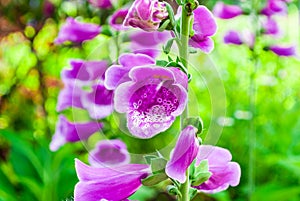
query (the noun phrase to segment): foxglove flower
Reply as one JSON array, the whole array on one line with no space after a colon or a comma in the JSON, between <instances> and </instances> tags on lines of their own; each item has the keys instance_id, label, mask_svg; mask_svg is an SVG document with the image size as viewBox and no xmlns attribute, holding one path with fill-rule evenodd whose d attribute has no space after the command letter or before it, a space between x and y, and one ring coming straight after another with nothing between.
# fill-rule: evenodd
<instances>
[{"instance_id":1,"label":"foxglove flower","mask_svg":"<svg viewBox=\"0 0 300 201\"><path fill-rule=\"evenodd\" d=\"M159 27L160 24L162 20L166 19L168 17L168 13L166 8L166 4L157 0L135 0L128 13L125 19L124 24L126 26L138 27L146 31L156 31Z\"/></svg>"},{"instance_id":2,"label":"foxglove flower","mask_svg":"<svg viewBox=\"0 0 300 201\"><path fill-rule=\"evenodd\" d=\"M137 54L127 53L121 55L118 60L119 60L119 65L113 65L106 71L104 84L107 89L113 90L119 85L124 82L129 81L130 81L130 79L128 75L129 72L133 67L147 65L151 65L155 64L155 60L152 58L146 55L142 54Z\"/></svg>"},{"instance_id":3,"label":"foxglove flower","mask_svg":"<svg viewBox=\"0 0 300 201\"><path fill-rule=\"evenodd\" d=\"M231 30L227 32L224 37L224 43L227 44L232 44L239 45L243 44L242 38L241 37L239 33L235 31Z\"/></svg>"},{"instance_id":4,"label":"foxglove flower","mask_svg":"<svg viewBox=\"0 0 300 201\"><path fill-rule=\"evenodd\" d=\"M275 20L274 20L270 17L269 16L263 24L262 23L263 28L263 32L264 34L273 35L277 35L279 32L279 28Z\"/></svg>"},{"instance_id":5,"label":"foxglove flower","mask_svg":"<svg viewBox=\"0 0 300 201\"><path fill-rule=\"evenodd\" d=\"M195 48L199 48L201 50L206 53L210 53L213 49L214 47L214 43L212 39L210 37L214 35L216 33L217 27L215 20L211 12L204 6L199 6L198 8L193 11L194 15L194 22L193 26L194 34L189 42L189 45Z\"/></svg>"},{"instance_id":6,"label":"foxglove flower","mask_svg":"<svg viewBox=\"0 0 300 201\"><path fill-rule=\"evenodd\" d=\"M97 36L100 32L101 31L101 27L97 25L89 23L84 23L76 21L74 18L68 17L70 18L67 18L66 22L61 28L57 37L54 42L57 44L65 43L63 42L68 41L79 43L83 42L83 41L92 39Z\"/></svg>"},{"instance_id":7,"label":"foxglove flower","mask_svg":"<svg viewBox=\"0 0 300 201\"><path fill-rule=\"evenodd\" d=\"M268 16L271 16L278 13L287 13L287 7L285 2L281 0L268 0L266 6L261 10L261 14Z\"/></svg>"},{"instance_id":8,"label":"foxglove flower","mask_svg":"<svg viewBox=\"0 0 300 201\"><path fill-rule=\"evenodd\" d=\"M196 159L196 166L203 160L208 160L209 170L212 174L210 178L199 186L194 186L194 188L206 193L216 193L225 190L230 186L237 186L239 183L241 174L241 170L239 164L235 162L231 162L232 158L231 153L226 149L209 145L201 145Z\"/></svg>"},{"instance_id":9,"label":"foxglove flower","mask_svg":"<svg viewBox=\"0 0 300 201\"><path fill-rule=\"evenodd\" d=\"M113 28L118 31L126 30L126 29L123 24L124 20L128 13L128 9L120 9L116 11L111 17L109 21L109 25Z\"/></svg>"},{"instance_id":10,"label":"foxglove flower","mask_svg":"<svg viewBox=\"0 0 300 201\"><path fill-rule=\"evenodd\" d=\"M161 132L167 130L175 120L175 117L180 115L183 111L187 102L187 92L185 87L187 84L187 76L181 71L176 68L163 68L155 66L142 66L133 68L129 73L129 77L132 81L125 82L118 86L115 91L114 104L116 111L120 113L127 113L127 126L131 134L139 138L150 138Z\"/></svg>"},{"instance_id":11,"label":"foxglove flower","mask_svg":"<svg viewBox=\"0 0 300 201\"><path fill-rule=\"evenodd\" d=\"M91 91L84 91L84 92L81 97L82 104L84 108L88 111L91 118L96 119L101 119L106 117L110 115L113 111L113 91L111 90L106 89L104 85L101 83L96 83L91 87Z\"/></svg>"},{"instance_id":12,"label":"foxglove flower","mask_svg":"<svg viewBox=\"0 0 300 201\"><path fill-rule=\"evenodd\" d=\"M99 8L106 9L112 8L112 4L111 0L89 0L89 3L95 7Z\"/></svg>"},{"instance_id":13,"label":"foxglove flower","mask_svg":"<svg viewBox=\"0 0 300 201\"><path fill-rule=\"evenodd\" d=\"M50 144L50 150L54 151L58 150L61 146L68 142L75 142L88 139L91 135L99 130L103 127L102 123L94 122L74 123L69 121L65 116L61 115L59 115L59 119L56 125L56 128L55 133Z\"/></svg>"},{"instance_id":14,"label":"foxglove flower","mask_svg":"<svg viewBox=\"0 0 300 201\"><path fill-rule=\"evenodd\" d=\"M90 152L89 157L89 162L92 166L97 167L112 167L119 166L127 164L129 164L130 160L130 157L126 147L125 143L120 140L116 139L114 140L103 140L97 143L95 148Z\"/></svg>"},{"instance_id":15,"label":"foxglove flower","mask_svg":"<svg viewBox=\"0 0 300 201\"><path fill-rule=\"evenodd\" d=\"M296 47L294 46L286 46L274 45L267 48L267 49L271 51L279 56L283 56L287 57L292 56L297 56L296 49Z\"/></svg>"},{"instance_id":16,"label":"foxglove flower","mask_svg":"<svg viewBox=\"0 0 300 201\"><path fill-rule=\"evenodd\" d=\"M148 165L142 164L132 164L124 165L112 168L98 167L91 167L86 165L80 161L76 159L75 162L75 166L79 182L76 184L74 192L74 201L97 201L102 200L117 201L124 200L136 191L142 185L140 181L150 174L150 169Z\"/></svg>"},{"instance_id":17,"label":"foxglove flower","mask_svg":"<svg viewBox=\"0 0 300 201\"><path fill-rule=\"evenodd\" d=\"M234 5L227 5L222 2L218 2L214 7L213 12L214 15L219 18L224 19L230 19L238 16L242 14L243 14L243 10L238 6Z\"/></svg>"},{"instance_id":18,"label":"foxglove flower","mask_svg":"<svg viewBox=\"0 0 300 201\"><path fill-rule=\"evenodd\" d=\"M129 36L131 40L130 47L132 51L132 52L137 53L145 54L153 58L155 58L161 53L161 49L158 45L164 44L168 39L172 37L170 33L171 32L166 31L162 32L148 32L141 30L131 33L130 36Z\"/></svg>"},{"instance_id":19,"label":"foxglove flower","mask_svg":"<svg viewBox=\"0 0 300 201\"><path fill-rule=\"evenodd\" d=\"M180 182L180 183L184 183L186 180L186 171L196 157L199 149L199 143L196 136L197 129L190 125L183 129L182 131L179 136L179 137L169 161L167 162L165 171L168 176Z\"/></svg>"}]
</instances>

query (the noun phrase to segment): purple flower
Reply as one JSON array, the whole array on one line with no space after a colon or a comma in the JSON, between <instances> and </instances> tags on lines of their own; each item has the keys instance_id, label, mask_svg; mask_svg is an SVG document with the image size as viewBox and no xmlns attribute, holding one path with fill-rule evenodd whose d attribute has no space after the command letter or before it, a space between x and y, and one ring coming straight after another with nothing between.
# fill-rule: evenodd
<instances>
[{"instance_id":1,"label":"purple flower","mask_svg":"<svg viewBox=\"0 0 300 201\"><path fill-rule=\"evenodd\" d=\"M125 19L124 24L126 26L138 27L146 31L156 31L159 27L160 24L162 20L167 18L168 17L168 13L166 8L166 4L157 0L135 0L128 13Z\"/></svg>"},{"instance_id":2,"label":"purple flower","mask_svg":"<svg viewBox=\"0 0 300 201\"><path fill-rule=\"evenodd\" d=\"M121 140L115 139L117 140L103 140L97 143L95 148L90 152L89 157L89 162L92 166L97 167L103 167L107 166L112 167L128 164L129 164L130 160L130 157L125 144Z\"/></svg>"},{"instance_id":3,"label":"purple flower","mask_svg":"<svg viewBox=\"0 0 300 201\"><path fill-rule=\"evenodd\" d=\"M81 97L82 104L84 108L88 111L91 118L96 119L101 119L106 117L110 115L113 111L113 91L111 90L106 89L103 83L97 83L92 86L91 91L84 91L84 92Z\"/></svg>"},{"instance_id":4,"label":"purple flower","mask_svg":"<svg viewBox=\"0 0 300 201\"><path fill-rule=\"evenodd\" d=\"M284 56L288 57L291 56L297 56L296 47L294 46L286 46L274 45L269 47L268 48L268 49L279 56Z\"/></svg>"},{"instance_id":5,"label":"purple flower","mask_svg":"<svg viewBox=\"0 0 300 201\"><path fill-rule=\"evenodd\" d=\"M208 193L216 193L225 190L230 186L237 186L239 183L241 174L241 170L239 164L235 162L231 162L232 157L230 152L223 148L207 145L201 145L198 153L197 158L196 165L199 165L200 161L204 160L208 160L209 170L212 174L210 178L199 186L193 186L203 192Z\"/></svg>"},{"instance_id":6,"label":"purple flower","mask_svg":"<svg viewBox=\"0 0 300 201\"><path fill-rule=\"evenodd\" d=\"M89 0L89 3L93 5L95 7L101 8L103 9L107 9L112 8L112 4L110 0Z\"/></svg>"},{"instance_id":7,"label":"purple flower","mask_svg":"<svg viewBox=\"0 0 300 201\"><path fill-rule=\"evenodd\" d=\"M57 44L65 43L63 42L68 41L80 43L84 41L85 40L89 40L95 37L100 33L101 29L101 27L97 25L89 23L84 23L76 21L74 18L68 17L65 24L62 26L59 32L57 37L54 42Z\"/></svg>"},{"instance_id":8,"label":"purple flower","mask_svg":"<svg viewBox=\"0 0 300 201\"><path fill-rule=\"evenodd\" d=\"M161 132L167 130L175 120L175 117L180 115L183 111L187 102L187 92L185 88L187 81L187 76L181 75L184 73L175 68L165 68L154 66L143 66L134 68L128 73L131 81L125 82L118 86L115 91L114 104L116 111L120 113L127 113L127 126L131 134L139 138L150 138Z\"/></svg>"},{"instance_id":9,"label":"purple flower","mask_svg":"<svg viewBox=\"0 0 300 201\"><path fill-rule=\"evenodd\" d=\"M273 35L277 35L279 32L279 28L275 20L274 21L271 17L267 17L266 21L262 24L263 28L263 32L264 34Z\"/></svg>"},{"instance_id":10,"label":"purple flower","mask_svg":"<svg viewBox=\"0 0 300 201\"><path fill-rule=\"evenodd\" d=\"M83 108L83 106L81 100L81 96L83 92L81 88L76 85L75 82L66 82L63 89L60 92L58 97L57 106L56 110L59 112L71 107Z\"/></svg>"},{"instance_id":11,"label":"purple flower","mask_svg":"<svg viewBox=\"0 0 300 201\"><path fill-rule=\"evenodd\" d=\"M187 169L191 164L196 157L199 149L199 143L196 136L197 129L189 124L185 129L184 128L180 134L177 142L169 161L167 162L165 171L167 175L171 178L175 179L181 183L184 183L186 180L186 175L185 173Z\"/></svg>"},{"instance_id":12,"label":"purple flower","mask_svg":"<svg viewBox=\"0 0 300 201\"><path fill-rule=\"evenodd\" d=\"M104 84L107 89L113 90L119 85L124 82L129 81L130 81L130 79L128 75L129 71L134 67L139 66L156 64L154 59L146 55L142 54L137 54L127 53L121 55L118 60L120 65L113 65L106 71Z\"/></svg>"},{"instance_id":13,"label":"purple flower","mask_svg":"<svg viewBox=\"0 0 300 201\"><path fill-rule=\"evenodd\" d=\"M59 119L56 125L56 128L55 133L50 144L50 150L54 151L58 150L61 146L68 142L75 142L88 139L91 135L99 130L103 127L102 123L94 122L74 123L69 121L65 116L61 115L59 115Z\"/></svg>"},{"instance_id":14,"label":"purple flower","mask_svg":"<svg viewBox=\"0 0 300 201\"><path fill-rule=\"evenodd\" d=\"M219 2L214 6L213 13L216 17L218 17L222 19L228 19L233 18L242 14L243 14L243 10L238 6L234 5L227 5L222 2Z\"/></svg>"},{"instance_id":15,"label":"purple flower","mask_svg":"<svg viewBox=\"0 0 300 201\"><path fill-rule=\"evenodd\" d=\"M109 21L109 25L115 29L115 30L119 31L126 30L126 29L123 25L123 23L127 14L128 14L128 9L120 9L116 11L111 17Z\"/></svg>"},{"instance_id":16,"label":"purple flower","mask_svg":"<svg viewBox=\"0 0 300 201\"><path fill-rule=\"evenodd\" d=\"M232 44L239 45L243 44L242 38L241 37L239 33L235 31L231 30L227 32L224 37L224 43L227 44Z\"/></svg>"},{"instance_id":17,"label":"purple flower","mask_svg":"<svg viewBox=\"0 0 300 201\"><path fill-rule=\"evenodd\" d=\"M199 6L198 8L193 11L194 15L194 22L193 26L194 34L189 42L189 45L193 47L198 48L204 52L209 53L213 50L214 46L213 40L210 37L214 35L216 33L217 27L215 20L213 17L212 13L204 6Z\"/></svg>"},{"instance_id":18,"label":"purple flower","mask_svg":"<svg viewBox=\"0 0 300 201\"><path fill-rule=\"evenodd\" d=\"M165 43L171 36L170 32L166 31L162 32L148 32L140 30L134 32L129 36L131 40L131 49L134 53L138 53L145 54L153 58L157 57L161 52L161 48L159 48L159 45Z\"/></svg>"},{"instance_id":19,"label":"purple flower","mask_svg":"<svg viewBox=\"0 0 300 201\"><path fill-rule=\"evenodd\" d=\"M268 0L266 6L261 10L261 14L268 16L269 16L279 13L287 13L287 7L285 2L281 0Z\"/></svg>"},{"instance_id":20,"label":"purple flower","mask_svg":"<svg viewBox=\"0 0 300 201\"><path fill-rule=\"evenodd\" d=\"M150 173L150 169L148 165L142 164L129 164L116 167L112 168L96 167L91 167L86 165L77 159L75 161L75 166L79 182L76 184L74 192L74 201L97 201L102 200L117 201L124 200L136 191L141 185L141 179L147 177Z\"/></svg>"}]
</instances>

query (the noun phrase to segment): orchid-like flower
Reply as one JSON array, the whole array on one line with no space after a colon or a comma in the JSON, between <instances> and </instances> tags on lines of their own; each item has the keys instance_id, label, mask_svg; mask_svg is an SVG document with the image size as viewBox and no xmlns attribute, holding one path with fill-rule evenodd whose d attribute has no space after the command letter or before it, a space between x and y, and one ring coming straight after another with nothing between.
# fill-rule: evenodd
<instances>
[{"instance_id":1,"label":"orchid-like flower","mask_svg":"<svg viewBox=\"0 0 300 201\"><path fill-rule=\"evenodd\" d=\"M141 180L148 176L150 173L150 169L148 165L142 164L129 164L116 167L93 167L86 165L80 161L76 159L75 162L75 166L79 182L76 184L74 192L74 201L96 201L103 200L116 201L125 200L137 190L142 185Z\"/></svg>"},{"instance_id":2,"label":"orchid-like flower","mask_svg":"<svg viewBox=\"0 0 300 201\"><path fill-rule=\"evenodd\" d=\"M68 41L79 43L83 42L83 41L92 39L98 35L101 31L101 27L97 25L89 23L84 23L76 21L74 18L68 17L65 24L61 27L57 37L54 42L57 44L65 43L63 42Z\"/></svg>"},{"instance_id":3,"label":"orchid-like flower","mask_svg":"<svg viewBox=\"0 0 300 201\"><path fill-rule=\"evenodd\" d=\"M158 29L161 22L168 17L168 13L166 8L166 4L157 0L135 0L128 13L125 19L124 24L126 26L128 26L137 27L146 31L155 31Z\"/></svg>"},{"instance_id":4,"label":"orchid-like flower","mask_svg":"<svg viewBox=\"0 0 300 201\"><path fill-rule=\"evenodd\" d=\"M165 171L168 176L180 182L180 183L184 183L186 180L186 171L197 156L199 149L199 143L196 136L197 129L190 125L183 129L179 136L178 140L172 153L169 161L167 162Z\"/></svg>"},{"instance_id":5,"label":"orchid-like flower","mask_svg":"<svg viewBox=\"0 0 300 201\"><path fill-rule=\"evenodd\" d=\"M109 21L109 25L113 28L118 31L126 30L126 27L124 27L123 23L128 13L128 9L120 9L116 11L111 17Z\"/></svg>"},{"instance_id":6,"label":"orchid-like flower","mask_svg":"<svg viewBox=\"0 0 300 201\"><path fill-rule=\"evenodd\" d=\"M89 3L95 7L99 8L106 9L112 8L112 4L111 0L89 0Z\"/></svg>"},{"instance_id":7,"label":"orchid-like flower","mask_svg":"<svg viewBox=\"0 0 300 201\"><path fill-rule=\"evenodd\" d=\"M241 170L239 164L235 162L231 162L232 158L231 153L227 150L223 148L209 145L201 145L197 156L196 163L196 167L203 160L208 160L208 164L209 170L212 173L209 179L200 185L198 186L192 186L195 188L203 192L208 193L216 193L225 190L230 186L237 186L239 183L241 174Z\"/></svg>"},{"instance_id":8,"label":"orchid-like flower","mask_svg":"<svg viewBox=\"0 0 300 201\"><path fill-rule=\"evenodd\" d=\"M131 134L139 138L150 138L168 129L175 120L175 117L180 115L183 111L187 103L187 93L186 88L188 79L186 75L181 71L179 69L170 67L168 68L164 68L156 66L152 66L142 66L133 68L129 73L129 77L131 80L123 83L116 88L115 93L114 102L115 110L120 113L127 113L127 126Z\"/></svg>"},{"instance_id":9,"label":"orchid-like flower","mask_svg":"<svg viewBox=\"0 0 300 201\"><path fill-rule=\"evenodd\" d=\"M61 146L68 142L75 142L88 139L92 134L98 131L103 127L102 123L94 122L82 122L80 123L76 122L71 122L64 116L59 114L59 118L57 123L56 126L55 134L53 135L52 140L50 144L50 148L53 152L54 151L58 150Z\"/></svg>"},{"instance_id":10,"label":"orchid-like flower","mask_svg":"<svg viewBox=\"0 0 300 201\"><path fill-rule=\"evenodd\" d=\"M125 143L120 140L116 139L114 140L103 140L98 142L93 150L90 152L89 157L89 162L92 166L97 167L112 167L119 166L127 164L129 164L130 160L130 157Z\"/></svg>"},{"instance_id":11,"label":"orchid-like flower","mask_svg":"<svg viewBox=\"0 0 300 201\"><path fill-rule=\"evenodd\" d=\"M234 5L227 5L220 1L219 2L218 1L214 7L213 12L213 14L217 17L223 19L230 19L238 16L242 14L243 14L243 10L238 6Z\"/></svg>"},{"instance_id":12,"label":"orchid-like flower","mask_svg":"<svg viewBox=\"0 0 300 201\"><path fill-rule=\"evenodd\" d=\"M106 71L104 84L107 89L113 90L119 85L124 82L129 81L130 81L129 75L128 74L130 70L134 67L147 65L151 65L155 64L155 60L152 58L148 56L143 54L139 54L125 53L120 56L118 60L119 61L119 65L113 65Z\"/></svg>"},{"instance_id":13,"label":"orchid-like flower","mask_svg":"<svg viewBox=\"0 0 300 201\"><path fill-rule=\"evenodd\" d=\"M224 43L227 44L232 44L239 45L243 44L242 37L241 39L240 33L239 33L235 31L231 30L227 32L224 37Z\"/></svg>"},{"instance_id":14,"label":"orchid-like flower","mask_svg":"<svg viewBox=\"0 0 300 201\"><path fill-rule=\"evenodd\" d=\"M194 22L193 26L194 34L191 38L189 42L189 45L193 47L198 48L204 52L205 53L209 53L213 50L214 46L214 42L213 41L210 37L214 35L215 34L217 29L217 25L213 16L211 12L204 6L199 6L198 8L193 11L194 17Z\"/></svg>"}]
</instances>

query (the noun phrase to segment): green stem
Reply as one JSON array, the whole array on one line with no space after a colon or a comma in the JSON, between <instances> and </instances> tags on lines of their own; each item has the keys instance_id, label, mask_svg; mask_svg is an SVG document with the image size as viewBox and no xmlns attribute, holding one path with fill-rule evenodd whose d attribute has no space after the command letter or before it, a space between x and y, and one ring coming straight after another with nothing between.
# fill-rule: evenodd
<instances>
[{"instance_id":1,"label":"green stem","mask_svg":"<svg viewBox=\"0 0 300 201\"><path fill-rule=\"evenodd\" d=\"M182 11L181 24L180 43L179 51L179 55L183 64L186 69L188 69L188 58L189 54L188 49L189 35L190 31L189 29L190 27L191 13L188 13L186 9L183 7ZM190 185L189 176L189 168L187 168L186 173L186 181L181 186L180 191L182 195L181 201L189 201L189 189ZM184 111L181 116L181 127L183 127L183 123L186 118L188 115L188 108L187 105Z\"/></svg>"}]
</instances>

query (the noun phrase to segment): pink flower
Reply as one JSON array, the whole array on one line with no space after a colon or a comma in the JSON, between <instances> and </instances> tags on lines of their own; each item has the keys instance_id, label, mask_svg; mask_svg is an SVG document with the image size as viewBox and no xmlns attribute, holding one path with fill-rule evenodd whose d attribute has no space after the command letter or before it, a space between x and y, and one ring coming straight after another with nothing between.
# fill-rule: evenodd
<instances>
[{"instance_id":1,"label":"pink flower","mask_svg":"<svg viewBox=\"0 0 300 201\"><path fill-rule=\"evenodd\" d=\"M213 14L217 17L218 17L222 19L228 19L236 17L242 14L243 14L243 10L238 6L234 5L227 5L222 2L217 2L215 6L214 5Z\"/></svg>"},{"instance_id":2,"label":"pink flower","mask_svg":"<svg viewBox=\"0 0 300 201\"><path fill-rule=\"evenodd\" d=\"M266 6L261 10L261 14L268 16L269 16L279 13L285 13L283 14L287 13L287 7L285 2L281 0L268 0Z\"/></svg>"},{"instance_id":3,"label":"pink flower","mask_svg":"<svg viewBox=\"0 0 300 201\"><path fill-rule=\"evenodd\" d=\"M86 40L88 40L92 39L97 36L100 32L101 31L101 27L97 25L89 23L84 23L76 21L74 18L68 17L70 18L67 18L66 22L61 28L57 37L54 42L57 44L65 43L63 42L68 41L80 43Z\"/></svg>"},{"instance_id":4,"label":"pink flower","mask_svg":"<svg viewBox=\"0 0 300 201\"><path fill-rule=\"evenodd\" d=\"M108 9L112 7L112 5L111 0L89 0L89 3L96 7L104 9Z\"/></svg>"},{"instance_id":5,"label":"pink flower","mask_svg":"<svg viewBox=\"0 0 300 201\"><path fill-rule=\"evenodd\" d=\"M161 2L157 0L135 0L128 13L125 19L124 24L126 26L138 27L146 31L154 31L158 29L160 24L162 20L167 18L168 14L165 3Z\"/></svg>"},{"instance_id":6,"label":"pink flower","mask_svg":"<svg viewBox=\"0 0 300 201\"><path fill-rule=\"evenodd\" d=\"M123 23L128 13L128 9L120 9L116 11L111 17L109 21L109 25L115 29L115 30L120 31L127 29L123 26Z\"/></svg>"},{"instance_id":7,"label":"pink flower","mask_svg":"<svg viewBox=\"0 0 300 201\"><path fill-rule=\"evenodd\" d=\"M231 30L227 32L224 37L224 43L227 44L232 44L239 45L243 44L242 37L241 39L240 33L239 33L235 31Z\"/></svg>"},{"instance_id":8,"label":"pink flower","mask_svg":"<svg viewBox=\"0 0 300 201\"><path fill-rule=\"evenodd\" d=\"M270 17L267 17L266 21L262 24L263 28L263 33L266 34L271 35L275 35L279 34L279 28L275 20Z\"/></svg>"},{"instance_id":9,"label":"pink flower","mask_svg":"<svg viewBox=\"0 0 300 201\"><path fill-rule=\"evenodd\" d=\"M294 46L283 46L277 45L273 45L267 48L268 49L274 53L279 56L283 56L287 57L292 56L297 56L296 47Z\"/></svg>"}]
</instances>

